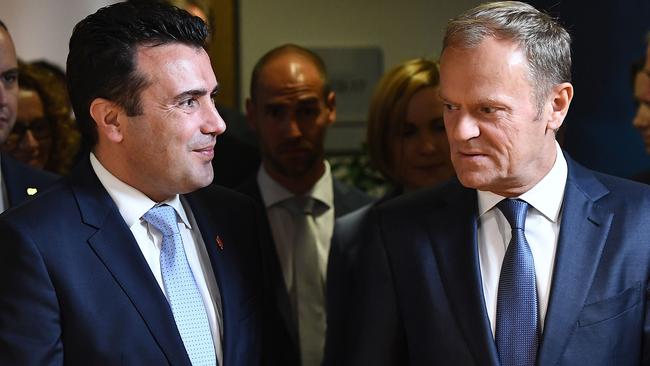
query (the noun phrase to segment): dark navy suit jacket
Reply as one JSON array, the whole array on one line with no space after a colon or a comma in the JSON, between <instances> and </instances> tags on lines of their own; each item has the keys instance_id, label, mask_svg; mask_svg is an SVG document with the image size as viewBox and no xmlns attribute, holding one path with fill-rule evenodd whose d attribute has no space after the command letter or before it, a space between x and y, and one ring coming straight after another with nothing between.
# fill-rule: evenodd
<instances>
[{"instance_id":1,"label":"dark navy suit jacket","mask_svg":"<svg viewBox=\"0 0 650 366\"><path fill-rule=\"evenodd\" d=\"M0 166L2 170L2 177L7 191L8 201L5 206L7 208L15 206L30 198L36 193L39 192L53 184L59 177L52 173L42 170L36 169L16 160L7 154L1 153Z\"/></svg>"},{"instance_id":2,"label":"dark navy suit jacket","mask_svg":"<svg viewBox=\"0 0 650 366\"><path fill-rule=\"evenodd\" d=\"M0 365L190 365L168 303L147 264L133 236L123 220L116 206L86 161L68 177L33 200L6 212L0 219ZM191 208L205 243L220 292L223 321L223 365L254 365L259 363L260 334L259 329L259 304L261 296L261 263L254 202L245 196L220 188L210 187L184 196ZM216 242L217 234L222 244L222 250Z\"/></svg>"},{"instance_id":3,"label":"dark navy suit jacket","mask_svg":"<svg viewBox=\"0 0 650 366\"><path fill-rule=\"evenodd\" d=\"M264 267L264 285L265 299L263 308L263 364L276 366L300 366L300 355L297 323L291 305L289 296L284 281L272 234L257 181L254 177L240 186L237 190L254 198L259 203L259 213L262 223L262 248ZM372 200L369 196L357 189L343 184L333 179L334 207L335 218L344 215L367 204Z\"/></svg>"},{"instance_id":4,"label":"dark navy suit jacket","mask_svg":"<svg viewBox=\"0 0 650 366\"><path fill-rule=\"evenodd\" d=\"M444 186L391 200L367 213L360 232L338 234L351 240L365 240L357 255L357 271L349 278L354 289L348 292L347 323L336 331L344 340L328 344L326 365L500 365L483 298L477 240L477 193L454 180ZM538 365L648 365L650 361L650 187L587 170L567 157L568 175L561 215L561 225L550 295L538 357Z\"/></svg>"}]
</instances>

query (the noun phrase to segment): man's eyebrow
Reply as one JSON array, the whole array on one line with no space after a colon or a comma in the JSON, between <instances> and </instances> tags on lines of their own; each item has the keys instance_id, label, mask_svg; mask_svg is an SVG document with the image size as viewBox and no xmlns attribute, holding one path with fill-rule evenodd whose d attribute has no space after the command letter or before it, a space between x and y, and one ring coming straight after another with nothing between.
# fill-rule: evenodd
<instances>
[{"instance_id":1,"label":"man's eyebrow","mask_svg":"<svg viewBox=\"0 0 650 366\"><path fill-rule=\"evenodd\" d=\"M311 98L300 99L297 104L304 105L318 104L320 100L319 98L315 97L309 97Z\"/></svg>"},{"instance_id":2,"label":"man's eyebrow","mask_svg":"<svg viewBox=\"0 0 650 366\"><path fill-rule=\"evenodd\" d=\"M17 68L13 68L3 71L5 72L0 73L0 75L7 75L18 74L18 68L16 67Z\"/></svg>"},{"instance_id":3,"label":"man's eyebrow","mask_svg":"<svg viewBox=\"0 0 650 366\"><path fill-rule=\"evenodd\" d=\"M174 97L174 101L180 101L188 97L198 97L203 96L208 94L208 93L207 89L191 89L193 90L188 90L181 93ZM218 91L218 86L216 86L210 93L211 96L215 96Z\"/></svg>"}]
</instances>

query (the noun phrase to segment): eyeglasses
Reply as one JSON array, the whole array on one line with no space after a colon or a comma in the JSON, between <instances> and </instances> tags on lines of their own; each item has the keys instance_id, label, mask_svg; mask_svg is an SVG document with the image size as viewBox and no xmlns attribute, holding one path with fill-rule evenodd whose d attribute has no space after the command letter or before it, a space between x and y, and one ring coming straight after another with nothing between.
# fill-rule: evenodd
<instances>
[{"instance_id":1,"label":"eyeglasses","mask_svg":"<svg viewBox=\"0 0 650 366\"><path fill-rule=\"evenodd\" d=\"M44 117L29 121L17 120L7 139L7 144L16 143L22 140L27 132L30 131L33 137L37 140L44 140L52 137L52 128L50 120Z\"/></svg>"}]
</instances>

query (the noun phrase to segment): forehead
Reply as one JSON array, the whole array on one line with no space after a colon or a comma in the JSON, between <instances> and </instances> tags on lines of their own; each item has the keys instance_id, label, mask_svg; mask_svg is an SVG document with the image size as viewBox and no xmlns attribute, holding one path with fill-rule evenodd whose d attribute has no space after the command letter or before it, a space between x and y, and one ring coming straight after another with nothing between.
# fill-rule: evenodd
<instances>
[{"instance_id":1,"label":"forehead","mask_svg":"<svg viewBox=\"0 0 650 366\"><path fill-rule=\"evenodd\" d=\"M276 98L293 99L302 99L312 97L318 97L322 96L324 82L318 69L308 58L297 54L289 53L279 55L268 62L260 71L257 88L257 93L263 101Z\"/></svg>"},{"instance_id":2,"label":"forehead","mask_svg":"<svg viewBox=\"0 0 650 366\"><path fill-rule=\"evenodd\" d=\"M178 43L172 43L158 46L139 46L136 52L136 69L149 81L149 89L156 91L163 91L175 93L179 93L195 89L205 89L209 92L216 87L217 81L211 66L209 57L203 48L194 47Z\"/></svg>"},{"instance_id":3,"label":"forehead","mask_svg":"<svg viewBox=\"0 0 650 366\"><path fill-rule=\"evenodd\" d=\"M17 61L15 49L13 42L8 32L4 28L0 27L0 73L10 69L17 67Z\"/></svg>"},{"instance_id":4,"label":"forehead","mask_svg":"<svg viewBox=\"0 0 650 366\"><path fill-rule=\"evenodd\" d=\"M528 77L528 63L525 53L516 42L496 39L488 37L477 46L472 48L447 47L441 56L440 77L440 92L443 98L461 97L465 95L469 97L477 97L474 94L490 97L497 97L500 92L515 89L531 89L531 84Z\"/></svg>"},{"instance_id":5,"label":"forehead","mask_svg":"<svg viewBox=\"0 0 650 366\"><path fill-rule=\"evenodd\" d=\"M18 109L17 113L20 119L26 119L41 118L44 114L44 107L41 98L37 92L33 90L19 89L18 98Z\"/></svg>"}]
</instances>

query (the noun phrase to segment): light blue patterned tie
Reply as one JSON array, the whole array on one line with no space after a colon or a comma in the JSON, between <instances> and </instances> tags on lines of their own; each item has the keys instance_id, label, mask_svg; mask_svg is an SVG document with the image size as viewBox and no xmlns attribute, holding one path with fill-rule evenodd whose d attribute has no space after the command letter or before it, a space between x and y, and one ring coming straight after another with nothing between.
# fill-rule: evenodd
<instances>
[{"instance_id":1,"label":"light blue patterned tie","mask_svg":"<svg viewBox=\"0 0 650 366\"><path fill-rule=\"evenodd\" d=\"M512 236L504 258L501 270L498 291L495 337L501 364L505 366L524 365L535 365L539 340L538 311L534 258L525 236L525 221L528 207L528 203L522 200L504 199L497 206L505 216L511 226Z\"/></svg>"},{"instance_id":2,"label":"light blue patterned tie","mask_svg":"<svg viewBox=\"0 0 650 366\"><path fill-rule=\"evenodd\" d=\"M142 218L163 234L160 262L163 281L168 301L172 310L175 321L186 350L193 366L213 366L217 364L214 345L207 315L199 290L187 260L177 222L176 211L171 206L165 204L151 208Z\"/></svg>"}]
</instances>

